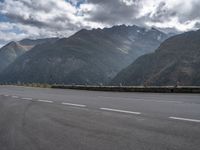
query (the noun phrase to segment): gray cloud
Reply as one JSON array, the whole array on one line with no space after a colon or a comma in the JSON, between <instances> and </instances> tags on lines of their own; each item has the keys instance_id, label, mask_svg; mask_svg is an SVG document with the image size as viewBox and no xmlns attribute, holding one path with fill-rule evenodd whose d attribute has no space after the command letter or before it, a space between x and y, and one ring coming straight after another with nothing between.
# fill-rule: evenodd
<instances>
[{"instance_id":1,"label":"gray cloud","mask_svg":"<svg viewBox=\"0 0 200 150\"><path fill-rule=\"evenodd\" d=\"M134 2L133 5L128 5L122 1L120 0L88 0L88 3L94 4L96 7L95 9L90 12L90 18L89 18L91 21L100 22L107 24L113 25L114 24L122 24L131 23L131 21L134 25L134 22L132 21L136 21L136 15L137 15L139 10L138 7L138 1L136 0L132 1Z\"/></svg>"},{"instance_id":2,"label":"gray cloud","mask_svg":"<svg viewBox=\"0 0 200 150\"><path fill-rule=\"evenodd\" d=\"M152 13L150 13L146 16L149 16L151 21L156 22L163 22L164 20L168 20L170 18L174 16L176 16L176 14L177 14L175 10L168 10L167 5L166 7L166 2L160 2L157 8L156 9L155 13L150 17L149 15Z\"/></svg>"},{"instance_id":3,"label":"gray cloud","mask_svg":"<svg viewBox=\"0 0 200 150\"><path fill-rule=\"evenodd\" d=\"M47 0L43 1L39 0L8 0L4 1L0 0L0 14L8 17L11 21L6 23L4 22L0 22L0 34L1 32L0 42L19 39L13 36L17 36L21 38L28 37L37 38L53 36L68 36L82 28L95 28L112 26L118 24L137 25L149 27L155 27L167 31L185 31L195 29L200 27L200 5L199 0L189 0L185 1L181 0L172 0L168 1L164 0L67 0ZM81 1L82 2L79 6L75 6ZM8 35L6 39L4 35ZM17 27L17 32L15 31Z\"/></svg>"}]
</instances>

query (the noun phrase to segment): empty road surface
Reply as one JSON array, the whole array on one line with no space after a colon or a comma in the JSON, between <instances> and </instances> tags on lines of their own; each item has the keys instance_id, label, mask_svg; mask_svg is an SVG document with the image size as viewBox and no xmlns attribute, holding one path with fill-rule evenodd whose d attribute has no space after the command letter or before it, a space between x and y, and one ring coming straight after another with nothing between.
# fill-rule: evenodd
<instances>
[{"instance_id":1,"label":"empty road surface","mask_svg":"<svg viewBox=\"0 0 200 150\"><path fill-rule=\"evenodd\" d=\"M200 150L200 95L196 94L177 94L133 93L101 92L72 90L50 89L7 86L0 86L0 150Z\"/></svg>"}]
</instances>

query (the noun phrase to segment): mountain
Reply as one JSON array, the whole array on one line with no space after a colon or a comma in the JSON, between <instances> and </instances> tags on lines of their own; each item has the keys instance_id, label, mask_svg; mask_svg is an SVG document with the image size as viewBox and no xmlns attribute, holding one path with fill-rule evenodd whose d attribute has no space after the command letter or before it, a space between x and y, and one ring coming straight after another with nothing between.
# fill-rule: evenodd
<instances>
[{"instance_id":1,"label":"mountain","mask_svg":"<svg viewBox=\"0 0 200 150\"><path fill-rule=\"evenodd\" d=\"M24 39L18 42L22 45L34 47L36 45L46 43L52 43L58 40L60 38L46 38L42 39Z\"/></svg>"},{"instance_id":2,"label":"mountain","mask_svg":"<svg viewBox=\"0 0 200 150\"><path fill-rule=\"evenodd\" d=\"M155 29L147 29L136 26L128 26L123 25L119 26L115 26L111 28L97 29L89 30L83 29L68 38L61 39L52 44L50 43L46 43L36 46L32 49L20 57L3 72L0 77L1 81L15 83L18 81L28 83L33 82L38 83L54 83L77 84L90 84L92 85L106 83L111 79L123 68L129 65L134 60L143 54L150 53L159 46L161 42L165 40L168 36L162 32Z\"/></svg>"},{"instance_id":3,"label":"mountain","mask_svg":"<svg viewBox=\"0 0 200 150\"><path fill-rule=\"evenodd\" d=\"M190 86L193 85L200 85L200 30L196 31L193 31L174 36L168 39L164 42L161 45L154 53L144 55L140 57L132 64L122 71L113 79L111 83L115 85L123 84L124 85L154 85L158 86L175 85L178 83L180 85Z\"/></svg>"},{"instance_id":4,"label":"mountain","mask_svg":"<svg viewBox=\"0 0 200 150\"><path fill-rule=\"evenodd\" d=\"M0 72L1 72L10 64L16 60L16 58L17 58L32 48L36 45L38 44L42 44L46 42L51 42L56 40L56 38L52 38L50 39L38 39L36 40L26 39L16 42L11 42L4 46L5 47L0 48Z\"/></svg>"}]
</instances>

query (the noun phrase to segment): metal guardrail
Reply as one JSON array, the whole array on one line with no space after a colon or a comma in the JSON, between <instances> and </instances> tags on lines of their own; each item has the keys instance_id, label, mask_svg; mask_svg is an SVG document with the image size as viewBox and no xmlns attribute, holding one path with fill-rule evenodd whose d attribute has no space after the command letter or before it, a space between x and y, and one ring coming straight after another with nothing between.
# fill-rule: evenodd
<instances>
[{"instance_id":1,"label":"metal guardrail","mask_svg":"<svg viewBox=\"0 0 200 150\"><path fill-rule=\"evenodd\" d=\"M146 87L142 86L96 86L78 85L53 85L52 88L67 89L74 89L83 90L100 91L108 91L125 92L144 92L161 93L200 93L200 86L176 86L178 87L170 86L150 86Z\"/></svg>"}]
</instances>

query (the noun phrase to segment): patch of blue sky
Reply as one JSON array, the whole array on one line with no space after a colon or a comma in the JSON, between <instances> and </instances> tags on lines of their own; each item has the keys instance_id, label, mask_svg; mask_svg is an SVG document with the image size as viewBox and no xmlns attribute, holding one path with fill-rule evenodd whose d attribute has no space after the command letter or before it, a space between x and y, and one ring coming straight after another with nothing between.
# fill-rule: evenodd
<instances>
[{"instance_id":1,"label":"patch of blue sky","mask_svg":"<svg viewBox=\"0 0 200 150\"><path fill-rule=\"evenodd\" d=\"M86 0L79 0L76 5L77 7L81 7L79 6L87 1Z\"/></svg>"},{"instance_id":2,"label":"patch of blue sky","mask_svg":"<svg viewBox=\"0 0 200 150\"><path fill-rule=\"evenodd\" d=\"M10 19L4 15L0 13L0 22L10 22Z\"/></svg>"},{"instance_id":3,"label":"patch of blue sky","mask_svg":"<svg viewBox=\"0 0 200 150\"><path fill-rule=\"evenodd\" d=\"M68 2L78 8L81 7L79 6L87 1L85 0L75 0L77 1L73 0L66 0L64 1Z\"/></svg>"}]
</instances>

